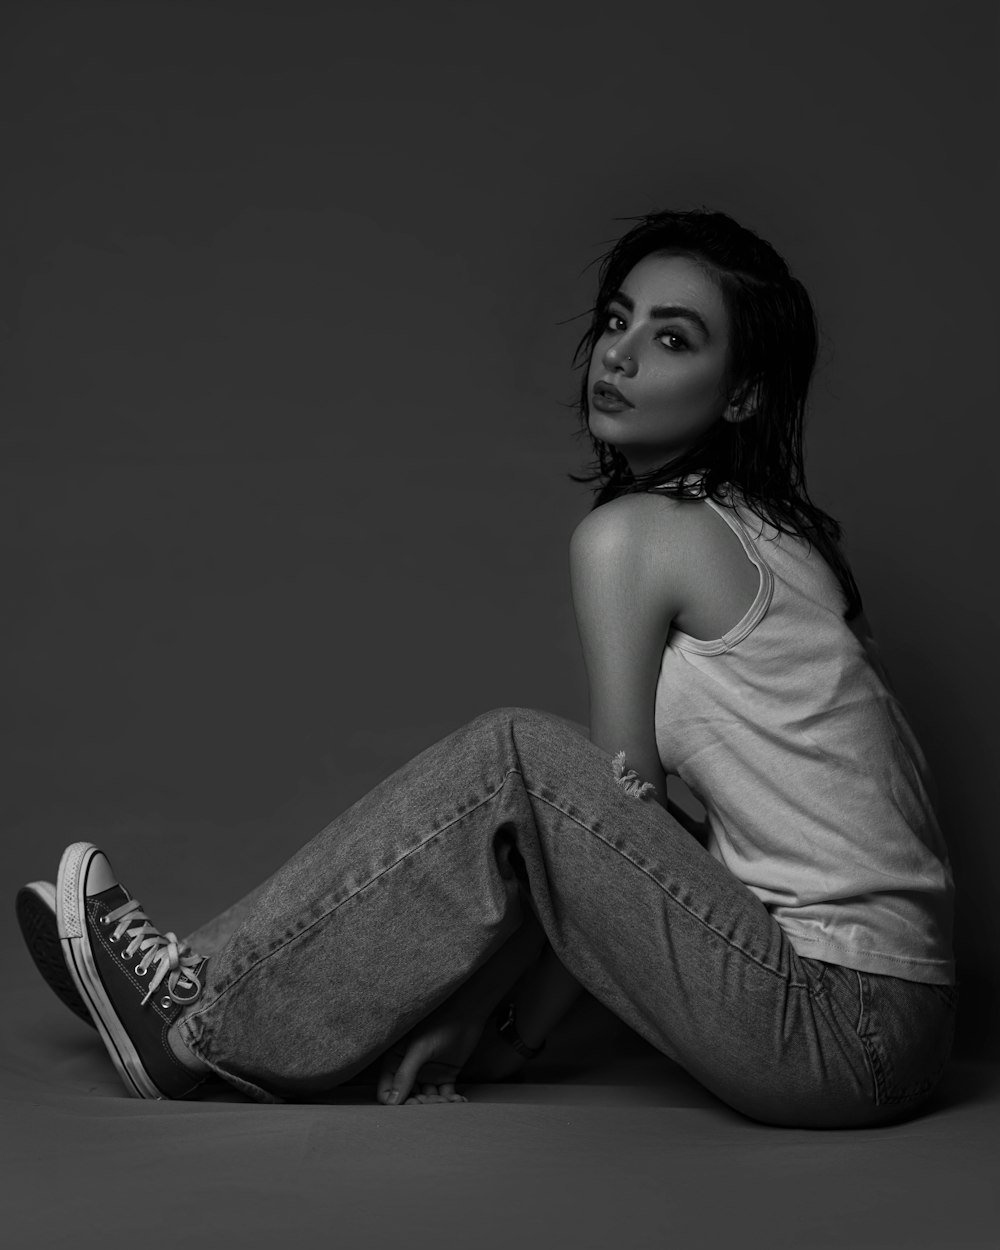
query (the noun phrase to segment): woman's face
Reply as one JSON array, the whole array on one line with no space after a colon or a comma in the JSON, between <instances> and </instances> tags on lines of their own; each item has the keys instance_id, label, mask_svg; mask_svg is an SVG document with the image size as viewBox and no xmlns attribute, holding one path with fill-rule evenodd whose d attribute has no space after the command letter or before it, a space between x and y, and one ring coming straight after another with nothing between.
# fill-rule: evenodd
<instances>
[{"instance_id":1,"label":"woman's face","mask_svg":"<svg viewBox=\"0 0 1000 1250\"><path fill-rule=\"evenodd\" d=\"M719 287L687 256L653 253L634 265L608 307L608 316L592 352L588 375L588 423L591 433L624 454L634 474L650 472L679 455L720 419L735 419L724 384L729 344L728 316ZM600 383L615 386L631 405L601 411Z\"/></svg>"}]
</instances>

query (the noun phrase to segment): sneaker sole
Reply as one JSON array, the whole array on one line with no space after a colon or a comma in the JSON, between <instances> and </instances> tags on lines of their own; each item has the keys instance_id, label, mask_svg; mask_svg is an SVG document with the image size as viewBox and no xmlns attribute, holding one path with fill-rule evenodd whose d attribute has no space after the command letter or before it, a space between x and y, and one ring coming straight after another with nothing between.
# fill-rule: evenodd
<instances>
[{"instance_id":1,"label":"sneaker sole","mask_svg":"<svg viewBox=\"0 0 1000 1250\"><path fill-rule=\"evenodd\" d=\"M48 882L34 882L20 888L16 896L15 911L24 941L38 970L48 985L64 1005L91 1028L96 1027L67 967L59 934L54 888Z\"/></svg>"},{"instance_id":2,"label":"sneaker sole","mask_svg":"<svg viewBox=\"0 0 1000 1250\"><path fill-rule=\"evenodd\" d=\"M78 842L66 848L61 859L56 887L58 930L66 965L82 1001L86 1005L110 1056L130 1095L138 1098L164 1100L165 1096L152 1082L105 991L94 960L86 923L86 899L84 885L88 867L98 848L89 842Z\"/></svg>"}]
</instances>

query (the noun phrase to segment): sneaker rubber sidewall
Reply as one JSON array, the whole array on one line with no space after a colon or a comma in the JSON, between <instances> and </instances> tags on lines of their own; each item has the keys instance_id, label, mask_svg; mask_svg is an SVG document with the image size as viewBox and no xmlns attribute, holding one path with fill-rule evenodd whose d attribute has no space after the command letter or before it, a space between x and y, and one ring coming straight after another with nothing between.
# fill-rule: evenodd
<instances>
[{"instance_id":1,"label":"sneaker rubber sidewall","mask_svg":"<svg viewBox=\"0 0 1000 1250\"><path fill-rule=\"evenodd\" d=\"M88 1008L107 1050L129 1093L134 1097L163 1100L165 1096L154 1084L146 1072L139 1055L119 1022L117 1012L107 996L94 959L87 926L85 883L89 866L95 855L101 853L93 843L79 842L68 847L62 855L56 887L56 894L59 935L68 969L84 1003Z\"/></svg>"}]
</instances>

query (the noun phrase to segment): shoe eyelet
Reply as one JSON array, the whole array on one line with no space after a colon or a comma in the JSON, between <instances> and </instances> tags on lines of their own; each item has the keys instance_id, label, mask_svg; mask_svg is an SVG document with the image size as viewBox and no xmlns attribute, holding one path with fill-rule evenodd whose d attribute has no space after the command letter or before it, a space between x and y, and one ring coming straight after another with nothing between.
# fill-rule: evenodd
<instances>
[{"instance_id":1,"label":"shoe eyelet","mask_svg":"<svg viewBox=\"0 0 1000 1250\"><path fill-rule=\"evenodd\" d=\"M136 966L134 970L136 974L140 976L144 976L148 974L148 968L144 968L141 964Z\"/></svg>"},{"instance_id":2,"label":"shoe eyelet","mask_svg":"<svg viewBox=\"0 0 1000 1250\"><path fill-rule=\"evenodd\" d=\"M125 959L129 959L131 957L127 949L123 949L120 953L121 958Z\"/></svg>"},{"instance_id":3,"label":"shoe eyelet","mask_svg":"<svg viewBox=\"0 0 1000 1250\"><path fill-rule=\"evenodd\" d=\"M171 1000L168 996L164 996L160 1001L161 1008L168 1009L171 1005Z\"/></svg>"},{"instance_id":4,"label":"shoe eyelet","mask_svg":"<svg viewBox=\"0 0 1000 1250\"><path fill-rule=\"evenodd\" d=\"M119 935L113 934L109 936L109 941L113 944L117 944L121 940Z\"/></svg>"}]
</instances>

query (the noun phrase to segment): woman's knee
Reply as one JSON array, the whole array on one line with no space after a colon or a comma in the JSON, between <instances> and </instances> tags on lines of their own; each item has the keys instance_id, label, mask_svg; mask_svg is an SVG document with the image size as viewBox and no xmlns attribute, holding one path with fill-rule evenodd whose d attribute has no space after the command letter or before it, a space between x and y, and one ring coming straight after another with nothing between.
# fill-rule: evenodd
<instances>
[{"instance_id":1,"label":"woman's knee","mask_svg":"<svg viewBox=\"0 0 1000 1250\"><path fill-rule=\"evenodd\" d=\"M492 728L516 728L520 726L543 732L549 731L561 734L569 731L577 735L589 739L589 730L586 725L544 710L525 706L502 706L491 709L475 718L471 724Z\"/></svg>"},{"instance_id":2,"label":"woman's knee","mask_svg":"<svg viewBox=\"0 0 1000 1250\"><path fill-rule=\"evenodd\" d=\"M586 727L556 714L538 709L520 706L507 710L513 713L516 724L540 733L546 733L562 736L571 733L577 736L581 735L589 739L589 732Z\"/></svg>"}]
</instances>

